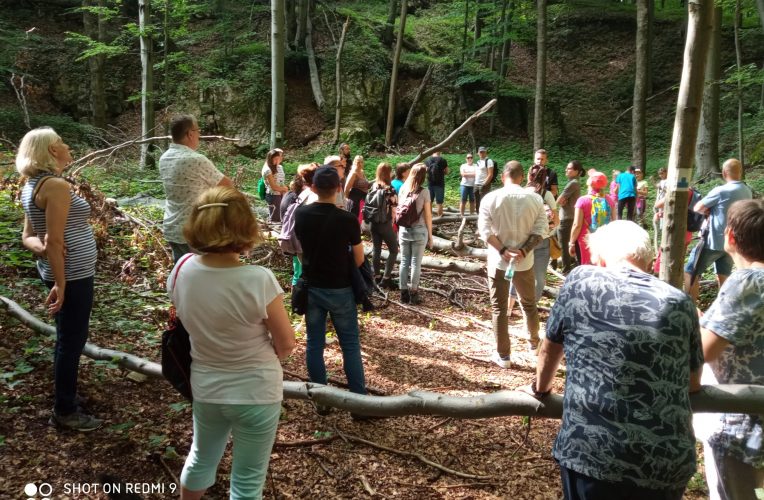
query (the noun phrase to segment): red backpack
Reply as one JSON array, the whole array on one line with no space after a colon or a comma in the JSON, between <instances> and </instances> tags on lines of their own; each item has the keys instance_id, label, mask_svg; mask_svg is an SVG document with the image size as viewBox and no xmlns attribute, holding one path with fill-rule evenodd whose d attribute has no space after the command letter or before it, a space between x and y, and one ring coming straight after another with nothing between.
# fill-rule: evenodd
<instances>
[{"instance_id":1,"label":"red backpack","mask_svg":"<svg viewBox=\"0 0 764 500\"><path fill-rule=\"evenodd\" d=\"M422 189L420 186L415 192L409 192L403 202L397 205L395 216L395 223L400 227L410 227L417 222L421 215L421 211L417 212L416 209L416 202Z\"/></svg>"}]
</instances>

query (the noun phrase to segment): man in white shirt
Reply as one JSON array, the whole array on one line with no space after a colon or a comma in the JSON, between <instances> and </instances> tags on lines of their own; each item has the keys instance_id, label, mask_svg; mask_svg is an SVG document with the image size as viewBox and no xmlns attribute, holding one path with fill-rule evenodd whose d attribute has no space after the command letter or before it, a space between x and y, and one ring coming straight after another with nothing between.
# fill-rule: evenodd
<instances>
[{"instance_id":1,"label":"man in white shirt","mask_svg":"<svg viewBox=\"0 0 764 500\"><path fill-rule=\"evenodd\" d=\"M173 142L159 159L159 171L167 198L164 214L163 225L164 236L171 246L174 263L191 250L183 235L183 228L189 216L193 204L201 194L208 189L217 186L233 187L233 182L215 167L213 163L203 155L195 151L199 148L201 133L196 119L190 115L178 115L171 120L170 129Z\"/></svg>"},{"instance_id":2,"label":"man in white shirt","mask_svg":"<svg viewBox=\"0 0 764 500\"><path fill-rule=\"evenodd\" d=\"M497 345L492 361L503 368L511 368L510 355L511 348L508 330L507 308L510 280L516 289L524 315L527 329L532 344L538 344L539 320L535 297L534 255L533 250L541 240L548 223L542 198L537 193L528 191L521 187L525 175L520 162L510 161L504 167L502 176L503 188L486 194L479 209L478 230L481 238L486 242L488 249L487 261L489 290L492 313L492 323ZM514 274L509 280L505 277L507 267L514 263Z\"/></svg>"},{"instance_id":3,"label":"man in white shirt","mask_svg":"<svg viewBox=\"0 0 764 500\"><path fill-rule=\"evenodd\" d=\"M474 190L476 201L476 205L479 211L482 198L491 191L491 183L495 175L497 175L495 162L487 156L488 152L486 147L481 146L477 149L479 158L476 164L476 173L474 185Z\"/></svg>"}]
</instances>

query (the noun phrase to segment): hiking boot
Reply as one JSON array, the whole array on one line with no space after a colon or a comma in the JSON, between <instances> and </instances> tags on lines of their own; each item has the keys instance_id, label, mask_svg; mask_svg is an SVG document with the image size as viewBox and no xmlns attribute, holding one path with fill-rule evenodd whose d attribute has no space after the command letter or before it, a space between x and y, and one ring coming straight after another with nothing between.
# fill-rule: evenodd
<instances>
[{"instance_id":1,"label":"hiking boot","mask_svg":"<svg viewBox=\"0 0 764 500\"><path fill-rule=\"evenodd\" d=\"M50 424L62 428L64 428L81 432L88 432L100 428L103 422L91 415L84 413L80 409L71 414L62 416L58 415L54 412L49 421Z\"/></svg>"},{"instance_id":2,"label":"hiking boot","mask_svg":"<svg viewBox=\"0 0 764 500\"><path fill-rule=\"evenodd\" d=\"M418 305L422 303L423 301L418 292L410 292L409 304L414 305Z\"/></svg>"},{"instance_id":3,"label":"hiking boot","mask_svg":"<svg viewBox=\"0 0 764 500\"><path fill-rule=\"evenodd\" d=\"M372 311L376 309L376 306L369 300L368 296L363 299L362 304L362 309L365 313L366 312Z\"/></svg>"},{"instance_id":4,"label":"hiking boot","mask_svg":"<svg viewBox=\"0 0 764 500\"><path fill-rule=\"evenodd\" d=\"M396 290L398 287L394 280L391 278L383 278L379 283L380 288L386 289L389 290Z\"/></svg>"},{"instance_id":5,"label":"hiking boot","mask_svg":"<svg viewBox=\"0 0 764 500\"><path fill-rule=\"evenodd\" d=\"M404 290L401 290L401 296L400 301L405 304L408 304L410 301L410 293L408 289Z\"/></svg>"}]
</instances>

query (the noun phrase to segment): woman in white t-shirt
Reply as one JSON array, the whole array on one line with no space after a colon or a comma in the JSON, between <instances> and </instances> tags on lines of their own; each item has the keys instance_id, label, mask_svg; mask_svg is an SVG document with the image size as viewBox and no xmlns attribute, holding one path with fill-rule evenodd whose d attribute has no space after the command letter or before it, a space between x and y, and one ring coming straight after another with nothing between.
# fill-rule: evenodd
<instances>
[{"instance_id":1,"label":"woman in white t-shirt","mask_svg":"<svg viewBox=\"0 0 764 500\"><path fill-rule=\"evenodd\" d=\"M191 344L191 378L194 430L193 442L181 475L181 494L184 499L200 498L207 489L215 483L216 470L229 437L233 435L233 459L230 484L231 498L261 498L269 460L279 418L283 389L283 375L279 360L287 357L295 347L294 333L282 300L283 292L271 271L264 267L241 264L240 255L262 241L258 225L244 196L233 188L215 187L205 192L195 204L184 230L185 239L202 255L187 254L181 258L168 279L168 289L178 314L189 333Z\"/></svg>"},{"instance_id":2,"label":"woman in white t-shirt","mask_svg":"<svg viewBox=\"0 0 764 500\"><path fill-rule=\"evenodd\" d=\"M464 211L466 202L469 201L470 215L474 214L475 210L475 196L474 189L476 174L476 166L473 162L473 153L468 153L466 157L466 163L462 164L460 168L461 179L460 188L460 193L461 197L460 204L460 215L464 217Z\"/></svg>"},{"instance_id":3,"label":"woman in white t-shirt","mask_svg":"<svg viewBox=\"0 0 764 500\"><path fill-rule=\"evenodd\" d=\"M264 179L266 188L266 201L269 211L269 222L274 223L281 223L280 208L283 195L287 193L290 189L285 184L285 173L282 165L283 157L283 151L277 148L271 150L267 153L265 162L261 172L262 178Z\"/></svg>"}]
</instances>

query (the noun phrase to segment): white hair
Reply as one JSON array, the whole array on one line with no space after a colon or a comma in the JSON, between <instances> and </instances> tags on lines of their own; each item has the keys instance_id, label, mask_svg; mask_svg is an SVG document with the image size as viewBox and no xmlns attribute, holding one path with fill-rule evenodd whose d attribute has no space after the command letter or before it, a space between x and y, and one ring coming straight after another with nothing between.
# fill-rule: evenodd
<instances>
[{"instance_id":1,"label":"white hair","mask_svg":"<svg viewBox=\"0 0 764 500\"><path fill-rule=\"evenodd\" d=\"M593 262L602 261L606 268L624 261L631 263L643 269L647 269L653 259L653 250L649 234L636 223L626 220L617 220L607 224L587 236Z\"/></svg>"},{"instance_id":2,"label":"white hair","mask_svg":"<svg viewBox=\"0 0 764 500\"><path fill-rule=\"evenodd\" d=\"M54 172L57 166L57 162L50 153L49 147L61 140L60 136L50 127L41 127L29 131L23 138L19 147L16 159L16 168L19 174L26 177L34 177L43 172Z\"/></svg>"},{"instance_id":3,"label":"white hair","mask_svg":"<svg viewBox=\"0 0 764 500\"><path fill-rule=\"evenodd\" d=\"M333 155L325 157L323 165L332 165L336 162L341 162L342 158L338 155Z\"/></svg>"}]
</instances>

